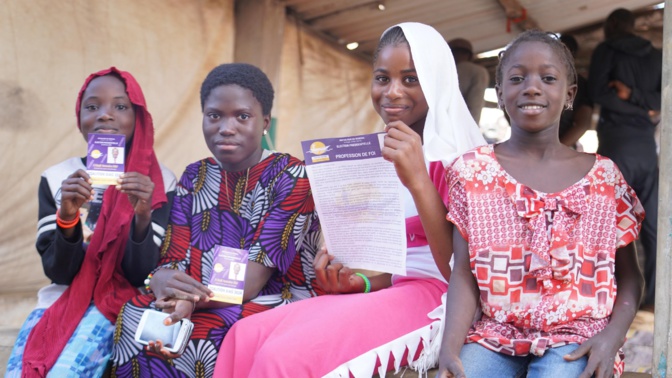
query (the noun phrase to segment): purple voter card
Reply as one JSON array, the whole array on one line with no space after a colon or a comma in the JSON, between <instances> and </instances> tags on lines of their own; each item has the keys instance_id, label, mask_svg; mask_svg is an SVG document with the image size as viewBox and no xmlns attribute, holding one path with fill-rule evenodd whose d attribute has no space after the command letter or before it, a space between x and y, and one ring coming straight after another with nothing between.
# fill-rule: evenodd
<instances>
[{"instance_id":1,"label":"purple voter card","mask_svg":"<svg viewBox=\"0 0 672 378\"><path fill-rule=\"evenodd\" d=\"M117 134L99 134L92 133L88 135L87 171L94 185L116 185L118 177L124 172L125 154L125 136Z\"/></svg>"},{"instance_id":2,"label":"purple voter card","mask_svg":"<svg viewBox=\"0 0 672 378\"><path fill-rule=\"evenodd\" d=\"M212 270L208 287L214 294L213 300L242 305L245 281L245 274L247 266L249 252L245 250L221 246L215 246Z\"/></svg>"}]
</instances>

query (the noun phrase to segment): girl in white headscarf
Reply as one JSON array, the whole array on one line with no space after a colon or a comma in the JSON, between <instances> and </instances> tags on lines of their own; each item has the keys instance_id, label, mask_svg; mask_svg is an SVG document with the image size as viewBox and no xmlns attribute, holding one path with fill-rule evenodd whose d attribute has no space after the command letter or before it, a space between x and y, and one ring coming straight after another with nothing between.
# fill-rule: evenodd
<instances>
[{"instance_id":1,"label":"girl in white headscarf","mask_svg":"<svg viewBox=\"0 0 672 378\"><path fill-rule=\"evenodd\" d=\"M341 295L325 295L298 302L241 320L228 333L220 350L215 371L216 377L248 377L341 376L368 377L408 365L422 371L432 367L437 361L444 310L441 299L446 291L452 253L452 226L447 221L445 167L463 152L485 143L459 92L455 63L447 43L434 28L418 23L402 23L384 31L375 54L372 87L372 104L385 123L387 135L382 155L394 164L405 191L407 246L407 276L383 274L368 277L333 261L325 249L317 254L314 264L317 282L326 292Z\"/></svg>"}]
</instances>

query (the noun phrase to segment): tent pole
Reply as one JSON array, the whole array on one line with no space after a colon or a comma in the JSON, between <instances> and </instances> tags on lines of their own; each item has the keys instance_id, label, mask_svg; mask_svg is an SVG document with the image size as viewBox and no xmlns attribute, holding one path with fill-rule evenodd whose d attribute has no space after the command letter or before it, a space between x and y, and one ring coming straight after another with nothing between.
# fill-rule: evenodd
<instances>
[{"instance_id":1,"label":"tent pole","mask_svg":"<svg viewBox=\"0 0 672 378\"><path fill-rule=\"evenodd\" d=\"M656 299L654 330L653 361L653 377L672 377L672 332L671 321L672 309L670 300L672 291L672 257L670 253L672 249L672 190L671 186L672 180L672 89L672 0L666 0L665 5L663 35L663 54L661 120L660 159L659 194L659 208L657 240Z\"/></svg>"}]
</instances>

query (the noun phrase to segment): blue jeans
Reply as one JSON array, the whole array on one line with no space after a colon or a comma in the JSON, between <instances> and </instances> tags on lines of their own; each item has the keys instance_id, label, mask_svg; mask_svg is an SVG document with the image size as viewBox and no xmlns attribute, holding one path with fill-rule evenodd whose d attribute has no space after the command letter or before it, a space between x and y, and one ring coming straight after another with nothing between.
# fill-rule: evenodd
<instances>
[{"instance_id":1,"label":"blue jeans","mask_svg":"<svg viewBox=\"0 0 672 378\"><path fill-rule=\"evenodd\" d=\"M510 356L492 351L476 343L471 343L463 345L460 356L467 378L483 378L506 377L517 378L521 377L536 378L565 378L578 377L585 368L588 360L586 356L576 361L565 361L563 356L572 352L579 347L579 344L571 344L560 347L548 349L542 357L532 355L524 356Z\"/></svg>"}]
</instances>

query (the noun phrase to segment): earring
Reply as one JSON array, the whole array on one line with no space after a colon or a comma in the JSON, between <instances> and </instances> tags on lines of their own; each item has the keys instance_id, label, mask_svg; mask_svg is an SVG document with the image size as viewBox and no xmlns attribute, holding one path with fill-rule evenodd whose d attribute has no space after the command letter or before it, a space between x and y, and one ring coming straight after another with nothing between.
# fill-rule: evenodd
<instances>
[{"instance_id":1,"label":"earring","mask_svg":"<svg viewBox=\"0 0 672 378\"><path fill-rule=\"evenodd\" d=\"M566 103L565 106L565 110L573 110L573 104L569 103Z\"/></svg>"},{"instance_id":2,"label":"earring","mask_svg":"<svg viewBox=\"0 0 672 378\"><path fill-rule=\"evenodd\" d=\"M264 136L268 134L268 131L264 129L263 132L263 134Z\"/></svg>"},{"instance_id":3,"label":"earring","mask_svg":"<svg viewBox=\"0 0 672 378\"><path fill-rule=\"evenodd\" d=\"M505 110L505 105L501 103L498 103L498 108L503 111Z\"/></svg>"}]
</instances>

